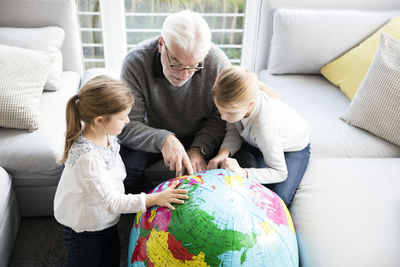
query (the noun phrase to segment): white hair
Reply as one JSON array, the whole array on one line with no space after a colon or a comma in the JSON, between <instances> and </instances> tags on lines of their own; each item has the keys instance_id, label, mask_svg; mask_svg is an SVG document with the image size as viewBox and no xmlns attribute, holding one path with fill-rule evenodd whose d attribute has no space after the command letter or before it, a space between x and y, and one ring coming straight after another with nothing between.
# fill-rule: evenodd
<instances>
[{"instance_id":1,"label":"white hair","mask_svg":"<svg viewBox=\"0 0 400 267\"><path fill-rule=\"evenodd\" d=\"M170 15L165 19L162 29L161 34L166 44L173 43L179 46L187 53L192 53L199 61L203 60L208 53L211 45L211 34L210 29L207 23L201 15L195 12L188 10L184 10Z\"/></svg>"}]
</instances>

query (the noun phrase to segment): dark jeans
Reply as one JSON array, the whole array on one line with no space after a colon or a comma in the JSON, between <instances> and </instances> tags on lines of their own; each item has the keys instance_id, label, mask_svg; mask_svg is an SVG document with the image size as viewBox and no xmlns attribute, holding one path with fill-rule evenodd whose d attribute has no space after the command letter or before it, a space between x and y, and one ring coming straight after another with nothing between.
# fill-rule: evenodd
<instances>
[{"instance_id":1,"label":"dark jeans","mask_svg":"<svg viewBox=\"0 0 400 267\"><path fill-rule=\"evenodd\" d=\"M125 193L137 194L143 192L147 193L154 188L154 186L149 179L145 176L144 171L147 167L158 161L162 159L162 153L155 153L147 152L143 151L133 150L125 146L121 145L120 150L120 154L123 161L125 165L127 175L124 181Z\"/></svg>"},{"instance_id":2,"label":"dark jeans","mask_svg":"<svg viewBox=\"0 0 400 267\"><path fill-rule=\"evenodd\" d=\"M265 186L279 195L286 205L290 205L291 201L302 178L308 165L309 160L310 156L310 143L305 148L299 151L291 152L284 152L284 154L288 172L288 176L286 180L282 182L273 184L267 184L263 186ZM243 142L243 144L239 151L232 157L238 160L239 165L243 168L266 168L267 166L265 162L262 154L260 150L246 142Z\"/></svg>"},{"instance_id":3,"label":"dark jeans","mask_svg":"<svg viewBox=\"0 0 400 267\"><path fill-rule=\"evenodd\" d=\"M102 266L107 267L120 266L120 240L118 231L116 225L100 231L90 232L85 232L77 233L69 227L64 226L64 238L67 256L67 267L80 267L84 266L86 267L90 266L97 267Z\"/></svg>"},{"instance_id":4,"label":"dark jeans","mask_svg":"<svg viewBox=\"0 0 400 267\"><path fill-rule=\"evenodd\" d=\"M121 145L120 152L121 157L125 165L127 176L124 181L125 193L129 193L136 194L143 192L147 193L155 187L145 175L145 169L154 163L158 161L163 159L162 153L154 153L136 150L133 150L125 146ZM185 148L186 150L190 147L193 142L193 137L179 139Z\"/></svg>"}]
</instances>

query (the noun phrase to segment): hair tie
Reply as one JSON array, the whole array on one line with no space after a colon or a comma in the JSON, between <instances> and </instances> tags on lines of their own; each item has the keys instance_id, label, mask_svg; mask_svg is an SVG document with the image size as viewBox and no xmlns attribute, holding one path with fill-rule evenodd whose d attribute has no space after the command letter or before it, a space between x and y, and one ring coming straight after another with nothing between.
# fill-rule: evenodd
<instances>
[{"instance_id":1,"label":"hair tie","mask_svg":"<svg viewBox=\"0 0 400 267\"><path fill-rule=\"evenodd\" d=\"M79 103L79 98L78 94L77 94L73 96L73 99L76 105Z\"/></svg>"}]
</instances>

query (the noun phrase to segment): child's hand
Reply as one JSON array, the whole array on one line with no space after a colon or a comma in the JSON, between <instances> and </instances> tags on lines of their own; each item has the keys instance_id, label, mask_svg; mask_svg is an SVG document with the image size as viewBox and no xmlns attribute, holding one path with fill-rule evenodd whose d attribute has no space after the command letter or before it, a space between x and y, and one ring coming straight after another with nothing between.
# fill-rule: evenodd
<instances>
[{"instance_id":1,"label":"child's hand","mask_svg":"<svg viewBox=\"0 0 400 267\"><path fill-rule=\"evenodd\" d=\"M210 160L208 164L207 169L216 169L220 166L222 167L221 165L224 160L229 157L229 153L230 154L229 150L223 149L225 150L220 151L217 156Z\"/></svg>"},{"instance_id":2,"label":"child's hand","mask_svg":"<svg viewBox=\"0 0 400 267\"><path fill-rule=\"evenodd\" d=\"M234 171L234 172L242 177L247 177L247 170L243 168L241 168L236 159L230 158L225 158L221 163L221 167L229 170Z\"/></svg>"},{"instance_id":3,"label":"child's hand","mask_svg":"<svg viewBox=\"0 0 400 267\"><path fill-rule=\"evenodd\" d=\"M184 195L189 192L188 191L184 189L176 189L179 183L179 181L174 181L171 185L171 186L161 192L146 195L146 207L154 206L155 205L164 206L172 210L176 210L175 209L172 205L172 203L182 204L185 202L184 201L180 199L188 199L188 195Z\"/></svg>"}]
</instances>

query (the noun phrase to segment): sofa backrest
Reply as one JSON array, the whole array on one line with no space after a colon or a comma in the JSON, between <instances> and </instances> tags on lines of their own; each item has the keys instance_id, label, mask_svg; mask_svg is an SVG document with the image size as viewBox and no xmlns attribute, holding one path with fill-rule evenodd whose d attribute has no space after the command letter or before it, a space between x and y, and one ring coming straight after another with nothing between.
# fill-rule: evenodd
<instances>
[{"instance_id":1,"label":"sofa backrest","mask_svg":"<svg viewBox=\"0 0 400 267\"><path fill-rule=\"evenodd\" d=\"M75 0L0 0L0 27L12 27L31 28L49 26L58 26L64 29L65 33L65 39L62 49L64 71L74 71L82 76L83 72L83 65L80 33L78 23L77 10Z\"/></svg>"},{"instance_id":2,"label":"sofa backrest","mask_svg":"<svg viewBox=\"0 0 400 267\"><path fill-rule=\"evenodd\" d=\"M300 1L296 0L254 0L250 1L246 1L245 20L242 52L241 65L257 73L262 70L267 68L272 31L273 11L280 7L295 8L330 9L350 9L370 11L381 11L400 10L400 0L381 0L379 1L373 0L304 0Z\"/></svg>"}]
</instances>

